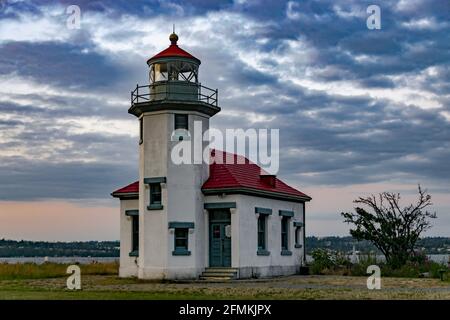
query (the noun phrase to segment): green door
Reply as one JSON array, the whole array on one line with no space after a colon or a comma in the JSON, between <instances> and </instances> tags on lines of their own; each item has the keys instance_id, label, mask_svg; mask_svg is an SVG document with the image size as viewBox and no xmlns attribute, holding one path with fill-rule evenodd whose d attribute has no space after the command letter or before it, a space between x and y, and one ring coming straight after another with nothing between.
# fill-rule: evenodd
<instances>
[{"instance_id":1,"label":"green door","mask_svg":"<svg viewBox=\"0 0 450 320\"><path fill-rule=\"evenodd\" d=\"M231 220L214 220L214 214L210 214L210 230L209 234L210 244L210 267L231 267ZM224 215L219 215L222 217Z\"/></svg>"}]
</instances>

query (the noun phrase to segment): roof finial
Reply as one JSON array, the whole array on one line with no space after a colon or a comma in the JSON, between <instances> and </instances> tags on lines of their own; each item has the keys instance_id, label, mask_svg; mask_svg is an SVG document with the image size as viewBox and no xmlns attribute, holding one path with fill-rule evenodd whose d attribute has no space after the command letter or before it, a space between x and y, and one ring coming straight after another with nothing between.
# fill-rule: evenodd
<instances>
[{"instance_id":1,"label":"roof finial","mask_svg":"<svg viewBox=\"0 0 450 320\"><path fill-rule=\"evenodd\" d=\"M178 40L178 37L175 32L175 24L173 24L173 33L169 36L169 40L170 40L172 45L176 45Z\"/></svg>"}]
</instances>

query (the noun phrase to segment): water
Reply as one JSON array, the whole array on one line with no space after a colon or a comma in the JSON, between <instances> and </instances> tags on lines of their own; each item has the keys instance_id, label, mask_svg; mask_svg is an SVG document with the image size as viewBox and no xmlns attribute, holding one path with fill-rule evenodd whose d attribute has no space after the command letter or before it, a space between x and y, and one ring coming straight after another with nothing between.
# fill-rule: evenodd
<instances>
[{"instance_id":1,"label":"water","mask_svg":"<svg viewBox=\"0 0 450 320\"><path fill-rule=\"evenodd\" d=\"M450 254L431 254L426 256L430 259L429 260L439 263L442 263L447 264L450 260ZM386 258L382 255L377 255L376 258L377 261L384 261L385 259ZM312 262L313 260L311 255L307 255L306 258L307 262ZM352 259L352 255L348 255L348 257L351 261Z\"/></svg>"},{"instance_id":2,"label":"water","mask_svg":"<svg viewBox=\"0 0 450 320\"><path fill-rule=\"evenodd\" d=\"M119 257L46 257L48 258L42 257L0 257L0 263L9 263L13 264L20 263L34 263L41 264L45 262L45 258L49 262L65 264L72 264L76 263L83 264L100 263L119 262ZM432 254L427 257L432 261L440 263L447 263L450 258L450 254ZM384 261L384 255L377 255L377 261ZM307 254L307 261L312 262L313 260L311 256ZM350 254L349 256L350 260L352 257Z\"/></svg>"},{"instance_id":3,"label":"water","mask_svg":"<svg viewBox=\"0 0 450 320\"><path fill-rule=\"evenodd\" d=\"M41 264L47 261L48 262L66 264L73 264L77 263L81 264L104 263L119 262L119 257L0 257L0 263L7 263L11 264L24 263L32 263Z\"/></svg>"}]
</instances>

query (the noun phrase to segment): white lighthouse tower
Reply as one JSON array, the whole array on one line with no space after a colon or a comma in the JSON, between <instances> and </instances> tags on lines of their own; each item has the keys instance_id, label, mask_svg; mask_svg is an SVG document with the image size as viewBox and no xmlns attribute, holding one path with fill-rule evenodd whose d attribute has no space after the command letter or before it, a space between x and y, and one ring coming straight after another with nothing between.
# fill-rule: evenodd
<instances>
[{"instance_id":1,"label":"white lighthouse tower","mask_svg":"<svg viewBox=\"0 0 450 320\"><path fill-rule=\"evenodd\" d=\"M205 225L201 187L208 177L208 165L202 161L190 164L175 164L171 158L172 147L182 139L188 140L193 134L194 122L201 122L203 132L209 128L209 118L221 110L217 105L217 91L201 86L198 79L200 60L177 46L178 36L174 32L170 36L170 46L147 61L149 68L149 85L139 86L132 92L132 102L129 112L139 118L140 127L139 166L139 215L138 278L172 278L174 274L179 276L194 277L205 268L205 255L203 242Z\"/></svg>"},{"instance_id":2,"label":"white lighthouse tower","mask_svg":"<svg viewBox=\"0 0 450 320\"><path fill-rule=\"evenodd\" d=\"M200 60L177 46L178 36L173 33L170 37L170 46L147 61L149 68L149 84L138 86L131 93L131 105L128 112L139 119L140 132L139 143L139 180L114 191L111 195L120 199L120 276L147 279L227 279L265 277L294 274L300 271L301 261L305 261L305 203L311 200L309 196L283 182L274 175L266 175L259 166L240 155L215 151L210 154L206 149L210 141L203 141L204 134L209 128L209 119L220 111L217 98L218 92L200 85L199 80ZM209 164L203 161L204 154L215 159Z\"/></svg>"}]
</instances>

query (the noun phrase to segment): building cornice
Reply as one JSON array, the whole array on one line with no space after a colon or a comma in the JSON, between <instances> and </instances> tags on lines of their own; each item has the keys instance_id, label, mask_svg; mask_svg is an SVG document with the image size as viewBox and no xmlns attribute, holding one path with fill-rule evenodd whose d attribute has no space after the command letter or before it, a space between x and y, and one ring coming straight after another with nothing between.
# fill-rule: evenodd
<instances>
[{"instance_id":1,"label":"building cornice","mask_svg":"<svg viewBox=\"0 0 450 320\"><path fill-rule=\"evenodd\" d=\"M303 197L284 193L261 190L252 188L242 187L232 187L228 188L206 189L202 189L203 195L210 195L233 194L241 194L254 196L289 201L302 203L310 201L312 198L307 196Z\"/></svg>"},{"instance_id":2,"label":"building cornice","mask_svg":"<svg viewBox=\"0 0 450 320\"><path fill-rule=\"evenodd\" d=\"M166 100L160 100L158 101L149 101L145 102L135 103L129 108L128 113L135 115L136 117L140 117L143 113L159 111L168 110L174 110L193 111L208 115L210 117L218 113L221 109L220 107L200 101Z\"/></svg>"},{"instance_id":3,"label":"building cornice","mask_svg":"<svg viewBox=\"0 0 450 320\"><path fill-rule=\"evenodd\" d=\"M115 198L119 198L121 200L135 200L139 199L139 193L111 193L111 196Z\"/></svg>"}]
</instances>

